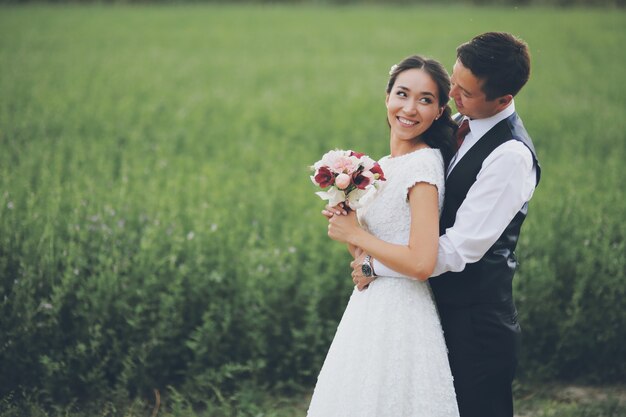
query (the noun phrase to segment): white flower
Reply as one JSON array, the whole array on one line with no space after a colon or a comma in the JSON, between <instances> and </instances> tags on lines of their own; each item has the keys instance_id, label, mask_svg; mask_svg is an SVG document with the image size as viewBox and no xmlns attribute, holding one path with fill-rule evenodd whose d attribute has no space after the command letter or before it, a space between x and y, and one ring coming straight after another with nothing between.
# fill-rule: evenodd
<instances>
[{"instance_id":1,"label":"white flower","mask_svg":"<svg viewBox=\"0 0 626 417\"><path fill-rule=\"evenodd\" d=\"M364 206L375 196L377 192L378 182L369 185L363 190L356 189L353 193L358 192L354 197L350 196L348 198L350 207L356 210Z\"/></svg>"},{"instance_id":2,"label":"white flower","mask_svg":"<svg viewBox=\"0 0 626 417\"><path fill-rule=\"evenodd\" d=\"M344 191L340 190L333 186L326 191L315 192L320 198L328 201L329 206L334 206L345 201L346 200L346 196Z\"/></svg>"},{"instance_id":3,"label":"white flower","mask_svg":"<svg viewBox=\"0 0 626 417\"><path fill-rule=\"evenodd\" d=\"M375 161L373 159L366 155L365 155L361 157L359 161L364 168L364 171L368 171L372 169L374 167L375 163Z\"/></svg>"},{"instance_id":4,"label":"white flower","mask_svg":"<svg viewBox=\"0 0 626 417\"><path fill-rule=\"evenodd\" d=\"M368 190L367 188L363 190L359 189L354 189L348 196L348 201L350 208L355 209L361 208L362 206L361 202L362 198L366 196L368 194Z\"/></svg>"}]
</instances>

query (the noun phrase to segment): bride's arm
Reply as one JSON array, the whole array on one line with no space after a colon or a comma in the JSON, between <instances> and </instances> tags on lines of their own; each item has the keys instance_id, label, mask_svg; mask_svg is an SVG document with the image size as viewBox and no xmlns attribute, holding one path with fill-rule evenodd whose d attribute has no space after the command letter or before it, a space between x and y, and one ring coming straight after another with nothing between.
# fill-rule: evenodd
<instances>
[{"instance_id":1,"label":"bride's arm","mask_svg":"<svg viewBox=\"0 0 626 417\"><path fill-rule=\"evenodd\" d=\"M343 206L343 202L336 206L326 206L322 213L326 218L330 220L334 215L347 215L348 213ZM363 251L358 247L350 243L347 243L347 248L353 259L356 259Z\"/></svg>"},{"instance_id":2,"label":"bride's arm","mask_svg":"<svg viewBox=\"0 0 626 417\"><path fill-rule=\"evenodd\" d=\"M437 256L439 232L438 209L438 193L436 186L421 181L411 188L408 195L411 215L410 237L408 245L401 245L389 243L377 238L359 227L356 217L352 211L346 216L333 216L329 221L329 227L328 234L332 239L350 244L358 247L392 269L407 276L414 277L421 280L425 280L429 278L435 266Z\"/></svg>"}]
</instances>

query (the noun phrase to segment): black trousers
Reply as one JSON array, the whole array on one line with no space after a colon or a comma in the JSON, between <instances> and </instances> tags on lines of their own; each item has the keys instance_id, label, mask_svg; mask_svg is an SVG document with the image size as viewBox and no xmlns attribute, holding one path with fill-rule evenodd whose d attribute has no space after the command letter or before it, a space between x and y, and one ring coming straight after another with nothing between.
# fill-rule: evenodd
<instances>
[{"instance_id":1,"label":"black trousers","mask_svg":"<svg viewBox=\"0 0 626 417\"><path fill-rule=\"evenodd\" d=\"M520 329L515 308L511 302L504 304L484 304L466 307L440 305L438 306L449 355L449 359L461 417L513 417L512 383L515 373L520 337Z\"/></svg>"}]
</instances>

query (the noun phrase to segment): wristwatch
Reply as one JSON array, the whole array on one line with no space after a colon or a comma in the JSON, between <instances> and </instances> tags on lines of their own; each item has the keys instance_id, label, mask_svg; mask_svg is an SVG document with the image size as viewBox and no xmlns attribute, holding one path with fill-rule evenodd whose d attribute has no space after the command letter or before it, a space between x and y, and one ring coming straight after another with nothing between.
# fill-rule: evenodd
<instances>
[{"instance_id":1,"label":"wristwatch","mask_svg":"<svg viewBox=\"0 0 626 417\"><path fill-rule=\"evenodd\" d=\"M370 255L367 255L364 260L361 266L361 270L363 275L368 278L371 277L375 276L373 268L371 263L371 259L372 259Z\"/></svg>"}]
</instances>

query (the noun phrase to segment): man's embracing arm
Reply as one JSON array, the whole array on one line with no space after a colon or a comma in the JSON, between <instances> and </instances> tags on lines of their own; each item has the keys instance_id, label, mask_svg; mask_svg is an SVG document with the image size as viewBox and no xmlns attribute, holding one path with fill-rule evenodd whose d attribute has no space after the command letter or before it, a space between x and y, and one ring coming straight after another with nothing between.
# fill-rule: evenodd
<instances>
[{"instance_id":1,"label":"man's embracing arm","mask_svg":"<svg viewBox=\"0 0 626 417\"><path fill-rule=\"evenodd\" d=\"M536 183L536 170L533 163L532 155L526 146L517 140L511 140L501 145L486 158L475 182L470 189L464 201L459 208L454 225L446 230L439 240L437 261L432 277L451 271L455 272L462 271L468 263L474 263L481 259L487 251L501 235L516 214L532 196ZM378 276L403 277L374 258L372 267Z\"/></svg>"}]
</instances>

